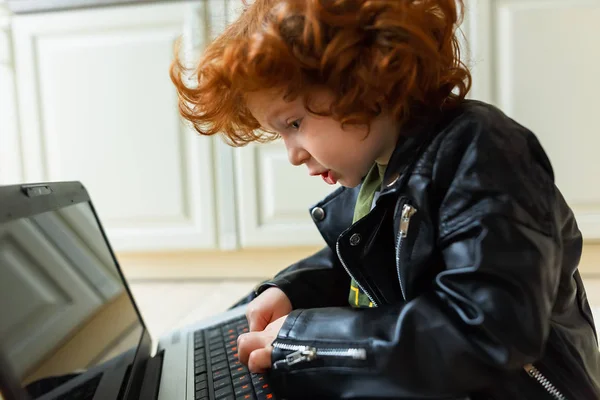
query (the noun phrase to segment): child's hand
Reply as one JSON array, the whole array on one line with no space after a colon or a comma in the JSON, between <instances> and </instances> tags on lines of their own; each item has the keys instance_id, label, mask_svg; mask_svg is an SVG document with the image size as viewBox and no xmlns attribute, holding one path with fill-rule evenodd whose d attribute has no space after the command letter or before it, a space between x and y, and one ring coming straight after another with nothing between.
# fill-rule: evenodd
<instances>
[{"instance_id":1,"label":"child's hand","mask_svg":"<svg viewBox=\"0 0 600 400\"><path fill-rule=\"evenodd\" d=\"M290 313L292 310L291 302L282 290L276 287L272 287L263 292L259 296L249 303L246 312L246 317L248 321L250 331L262 331L268 325L275 320Z\"/></svg>"},{"instance_id":2,"label":"child's hand","mask_svg":"<svg viewBox=\"0 0 600 400\"><path fill-rule=\"evenodd\" d=\"M245 333L238 337L238 356L240 361L248 366L249 370L254 373L261 373L271 367L271 354L273 349L271 343L276 339L277 335L287 316L281 317L268 325L261 331Z\"/></svg>"}]
</instances>

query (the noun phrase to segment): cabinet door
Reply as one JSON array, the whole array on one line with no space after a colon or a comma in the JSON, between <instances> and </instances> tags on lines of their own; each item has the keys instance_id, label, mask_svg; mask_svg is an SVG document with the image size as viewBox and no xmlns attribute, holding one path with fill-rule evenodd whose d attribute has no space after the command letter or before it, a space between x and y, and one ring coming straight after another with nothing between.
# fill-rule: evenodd
<instances>
[{"instance_id":1,"label":"cabinet door","mask_svg":"<svg viewBox=\"0 0 600 400\"><path fill-rule=\"evenodd\" d=\"M251 145L236 150L238 201L240 221L241 245L246 247L303 246L321 245L325 243L309 215L309 207L320 200L333 190L332 186L327 185L321 178L309 176L306 167L295 167L290 164L284 144L280 141L267 144Z\"/></svg>"},{"instance_id":2,"label":"cabinet door","mask_svg":"<svg viewBox=\"0 0 600 400\"><path fill-rule=\"evenodd\" d=\"M22 375L42 361L46 353L55 348L66 335L78 328L93 311L102 305L103 301L90 286L77 272L77 268L62 256L59 249L45 237L36 225L27 220L21 220L9 224L0 230L0 266L2 273L0 285L0 342L9 353L9 358L16 361L17 374Z\"/></svg>"},{"instance_id":3,"label":"cabinet door","mask_svg":"<svg viewBox=\"0 0 600 400\"><path fill-rule=\"evenodd\" d=\"M597 175L600 171L600 160L597 153L600 146L600 138L597 121L600 87L598 68L600 60L600 2L588 0L471 0L467 2L467 17L464 26L470 46L474 80L472 97L492 103L537 134L553 165L557 184L574 211L585 239L600 239L600 187L597 183Z\"/></svg>"},{"instance_id":4,"label":"cabinet door","mask_svg":"<svg viewBox=\"0 0 600 400\"><path fill-rule=\"evenodd\" d=\"M265 145L252 145L242 148L233 149L218 140L215 145L215 152L217 156L215 160L216 194L218 200L219 244L221 248L228 249L256 247L307 246L320 245L324 243L319 233L310 218L308 207L333 190L319 178L309 177L305 168L292 167L287 160L287 153L282 142ZM244 8L240 0L204 0L205 24L198 27L208 33L209 40L221 33L227 24L235 20ZM195 40L193 44L200 52L207 43L207 40ZM191 28L188 33L195 38L199 37Z\"/></svg>"},{"instance_id":5,"label":"cabinet door","mask_svg":"<svg viewBox=\"0 0 600 400\"><path fill-rule=\"evenodd\" d=\"M17 98L15 90L14 67L12 53L10 20L11 22L11 17L4 0L0 0L0 185L5 184L18 182L22 179L21 172L21 164L19 154L20 149L19 144L17 110Z\"/></svg>"},{"instance_id":6,"label":"cabinet door","mask_svg":"<svg viewBox=\"0 0 600 400\"><path fill-rule=\"evenodd\" d=\"M15 59L19 100L24 181L46 181L81 180L88 190L116 251L160 251L164 250L210 248L215 246L211 139L199 138L179 118L176 92L168 74L175 41L194 20L202 18L199 2L167 2L152 4L15 16L13 23Z\"/></svg>"}]
</instances>

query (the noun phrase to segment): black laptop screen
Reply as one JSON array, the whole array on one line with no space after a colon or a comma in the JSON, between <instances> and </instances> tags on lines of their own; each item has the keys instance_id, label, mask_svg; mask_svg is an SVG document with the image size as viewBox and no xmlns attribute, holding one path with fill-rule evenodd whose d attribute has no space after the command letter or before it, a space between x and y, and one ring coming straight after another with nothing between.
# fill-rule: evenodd
<instances>
[{"instance_id":1,"label":"black laptop screen","mask_svg":"<svg viewBox=\"0 0 600 400\"><path fill-rule=\"evenodd\" d=\"M9 365L13 375L33 399L76 398L92 398L99 389L104 394L103 398L120 398L142 333L143 328L89 204L79 203L61 209L0 224L0 351L4 363Z\"/></svg>"}]
</instances>

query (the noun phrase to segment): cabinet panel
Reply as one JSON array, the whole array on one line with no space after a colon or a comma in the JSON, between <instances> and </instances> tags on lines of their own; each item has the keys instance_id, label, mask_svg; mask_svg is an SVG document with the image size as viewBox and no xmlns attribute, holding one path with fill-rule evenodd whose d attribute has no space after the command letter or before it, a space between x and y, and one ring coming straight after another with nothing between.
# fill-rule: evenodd
<instances>
[{"instance_id":1,"label":"cabinet panel","mask_svg":"<svg viewBox=\"0 0 600 400\"><path fill-rule=\"evenodd\" d=\"M554 1L532 0L486 0L467 3L468 18L465 25L471 48L471 60L474 76L473 97L497 104L506 113L536 133L548 154L553 165L557 184L574 210L585 239L600 239L600 188L596 183L596 176L600 170L600 162L596 154L600 144L596 119L597 97L600 87L597 77L597 66L600 61L600 27L595 23L600 17L600 2L587 0Z\"/></svg>"},{"instance_id":2,"label":"cabinet panel","mask_svg":"<svg viewBox=\"0 0 600 400\"><path fill-rule=\"evenodd\" d=\"M310 177L305 166L295 167L289 163L286 149L281 141L262 145L253 145L237 150L236 157L237 165L238 201L240 220L241 241L243 246L296 246L325 244L310 216L308 208L331 192L333 188L322 181L321 177Z\"/></svg>"},{"instance_id":3,"label":"cabinet panel","mask_svg":"<svg viewBox=\"0 0 600 400\"><path fill-rule=\"evenodd\" d=\"M4 1L0 0L0 185L5 184L17 183L22 180L21 169L21 164L17 109L17 94L15 90L15 84L14 67L12 53L10 18L10 14L5 5Z\"/></svg>"},{"instance_id":4,"label":"cabinet panel","mask_svg":"<svg viewBox=\"0 0 600 400\"><path fill-rule=\"evenodd\" d=\"M14 17L17 81L20 98L24 175L25 181L60 180L81 180L88 189L116 250L160 250L190 248L207 248L215 246L211 139L201 141L181 120L178 113L176 92L168 76L174 43L191 20L204 18L198 5L181 2L18 16Z\"/></svg>"}]
</instances>

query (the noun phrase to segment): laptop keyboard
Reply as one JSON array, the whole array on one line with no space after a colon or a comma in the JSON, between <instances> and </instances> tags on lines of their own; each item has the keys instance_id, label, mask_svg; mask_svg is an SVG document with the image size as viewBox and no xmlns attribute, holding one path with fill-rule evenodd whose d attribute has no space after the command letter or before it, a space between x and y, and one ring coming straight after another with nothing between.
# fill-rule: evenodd
<instances>
[{"instance_id":1,"label":"laptop keyboard","mask_svg":"<svg viewBox=\"0 0 600 400\"><path fill-rule=\"evenodd\" d=\"M194 332L195 400L277 400L264 375L250 373L246 366L239 362L237 350L237 338L241 334L249 331L246 317L241 317L218 326Z\"/></svg>"}]
</instances>

